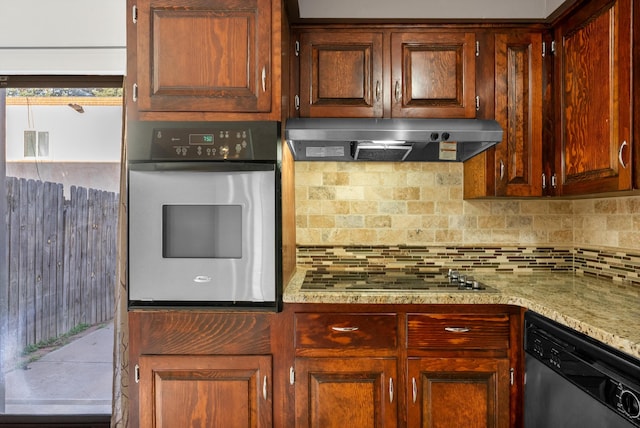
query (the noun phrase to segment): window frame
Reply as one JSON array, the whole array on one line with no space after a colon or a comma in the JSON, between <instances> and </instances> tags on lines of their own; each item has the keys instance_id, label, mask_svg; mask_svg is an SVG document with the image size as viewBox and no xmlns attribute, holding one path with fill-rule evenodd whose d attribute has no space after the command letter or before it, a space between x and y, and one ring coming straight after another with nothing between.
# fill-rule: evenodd
<instances>
[{"instance_id":1,"label":"window frame","mask_svg":"<svg viewBox=\"0 0 640 428\"><path fill-rule=\"evenodd\" d=\"M124 88L124 76L120 75L0 75L0 188L6 188L6 88L30 88L34 87L51 88L82 88L87 87ZM27 428L36 427L60 426L96 428L110 427L111 414L97 415L91 414L38 415L20 414L0 414L0 427L6 426ZM8 278L7 242L6 228L0 228L0 280ZM6 218L6 198L2 197L0 201L0 218ZM4 380L0 372L0 399L5 401ZM0 322L0 353L2 348L2 339L5 328L4 322ZM0 303L5 297L5 293L0 293Z\"/></svg>"}]
</instances>

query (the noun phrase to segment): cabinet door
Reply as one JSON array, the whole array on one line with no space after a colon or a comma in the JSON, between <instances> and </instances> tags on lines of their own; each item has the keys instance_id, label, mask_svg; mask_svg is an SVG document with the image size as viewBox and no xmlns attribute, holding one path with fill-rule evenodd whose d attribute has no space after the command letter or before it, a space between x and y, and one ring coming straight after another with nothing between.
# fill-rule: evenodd
<instances>
[{"instance_id":1,"label":"cabinet door","mask_svg":"<svg viewBox=\"0 0 640 428\"><path fill-rule=\"evenodd\" d=\"M542 192L542 35L538 33L518 33L495 34L495 118L500 124L504 131L502 142L496 146L496 196L540 196Z\"/></svg>"},{"instance_id":2,"label":"cabinet door","mask_svg":"<svg viewBox=\"0 0 640 428\"><path fill-rule=\"evenodd\" d=\"M296 358L295 400L297 428L341 428L346 427L370 428L397 427L397 409L396 372L396 358Z\"/></svg>"},{"instance_id":3,"label":"cabinet door","mask_svg":"<svg viewBox=\"0 0 640 428\"><path fill-rule=\"evenodd\" d=\"M428 33L392 33L391 40L392 80L391 97L391 116L402 117L422 117L445 118L453 117L472 118L476 116L475 91L475 33Z\"/></svg>"},{"instance_id":4,"label":"cabinet door","mask_svg":"<svg viewBox=\"0 0 640 428\"><path fill-rule=\"evenodd\" d=\"M510 423L509 412L509 366L508 359L456 358L409 358L408 367L409 396L408 411L408 427L429 427L508 428Z\"/></svg>"},{"instance_id":5,"label":"cabinet door","mask_svg":"<svg viewBox=\"0 0 640 428\"><path fill-rule=\"evenodd\" d=\"M618 0L599 10L595 1L591 7L584 7L557 28L556 45L560 41L558 62L560 114L557 138L559 151L556 155L556 171L560 179L560 193L565 194L580 194L628 189L631 185L630 145L631 111L631 0Z\"/></svg>"},{"instance_id":6,"label":"cabinet door","mask_svg":"<svg viewBox=\"0 0 640 428\"><path fill-rule=\"evenodd\" d=\"M272 427L272 417L271 356L172 356L142 355L139 360L140 371L139 392L140 401L139 410L141 427L185 427L194 426L227 427Z\"/></svg>"},{"instance_id":7,"label":"cabinet door","mask_svg":"<svg viewBox=\"0 0 640 428\"><path fill-rule=\"evenodd\" d=\"M134 81L137 86L137 108L142 111L174 111L267 112L271 107L271 0L194 0L190 1L160 0L138 0L137 5L137 21L134 25L137 36L137 75Z\"/></svg>"},{"instance_id":8,"label":"cabinet door","mask_svg":"<svg viewBox=\"0 0 640 428\"><path fill-rule=\"evenodd\" d=\"M383 117L382 45L382 33L356 32L305 32L300 35L300 117Z\"/></svg>"}]
</instances>

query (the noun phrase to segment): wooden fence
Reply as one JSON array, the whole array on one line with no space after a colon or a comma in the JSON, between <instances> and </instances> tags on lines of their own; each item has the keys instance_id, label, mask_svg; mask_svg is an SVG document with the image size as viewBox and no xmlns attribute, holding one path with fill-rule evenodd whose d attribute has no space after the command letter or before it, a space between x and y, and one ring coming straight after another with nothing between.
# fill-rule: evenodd
<instances>
[{"instance_id":1,"label":"wooden fence","mask_svg":"<svg viewBox=\"0 0 640 428\"><path fill-rule=\"evenodd\" d=\"M0 308L0 313L8 314L6 343L19 352L28 346L60 336L81 324L95 325L112 319L114 311L114 290L116 278L116 249L118 202L118 194L110 192L71 186L69 199L65 199L62 184L7 177L8 274L8 294L4 296L9 308Z\"/></svg>"}]
</instances>

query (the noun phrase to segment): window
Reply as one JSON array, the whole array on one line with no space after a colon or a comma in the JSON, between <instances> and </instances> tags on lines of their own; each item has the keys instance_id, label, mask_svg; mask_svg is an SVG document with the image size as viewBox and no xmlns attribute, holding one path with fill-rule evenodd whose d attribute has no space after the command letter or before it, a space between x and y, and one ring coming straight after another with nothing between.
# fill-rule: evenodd
<instances>
[{"instance_id":1,"label":"window","mask_svg":"<svg viewBox=\"0 0 640 428\"><path fill-rule=\"evenodd\" d=\"M19 76L7 80L9 87L0 90L0 144L2 148L2 189L6 189L6 213L0 213L8 225L0 231L7 253L1 260L0 298L0 314L4 314L0 328L0 425L24 420L39 423L70 423L79 419L71 415L91 415L93 426L109 420L111 408L113 337L112 327L116 263L115 259L122 123L122 77L67 76L41 77Z\"/></svg>"},{"instance_id":2,"label":"window","mask_svg":"<svg viewBox=\"0 0 640 428\"><path fill-rule=\"evenodd\" d=\"M45 131L25 130L24 133L24 158L31 158L36 157L41 158L47 158L49 155L49 133Z\"/></svg>"}]
</instances>

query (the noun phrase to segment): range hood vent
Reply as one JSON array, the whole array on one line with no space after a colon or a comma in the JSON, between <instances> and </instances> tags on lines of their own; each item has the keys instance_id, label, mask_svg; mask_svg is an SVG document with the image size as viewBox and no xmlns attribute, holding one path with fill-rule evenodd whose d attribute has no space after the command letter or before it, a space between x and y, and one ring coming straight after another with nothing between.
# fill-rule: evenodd
<instances>
[{"instance_id":1,"label":"range hood vent","mask_svg":"<svg viewBox=\"0 0 640 428\"><path fill-rule=\"evenodd\" d=\"M293 118L286 121L285 136L295 160L308 161L409 161L419 162L440 161L465 161L502 141L503 131L498 123L494 120L462 119L375 119L331 118Z\"/></svg>"}]
</instances>

